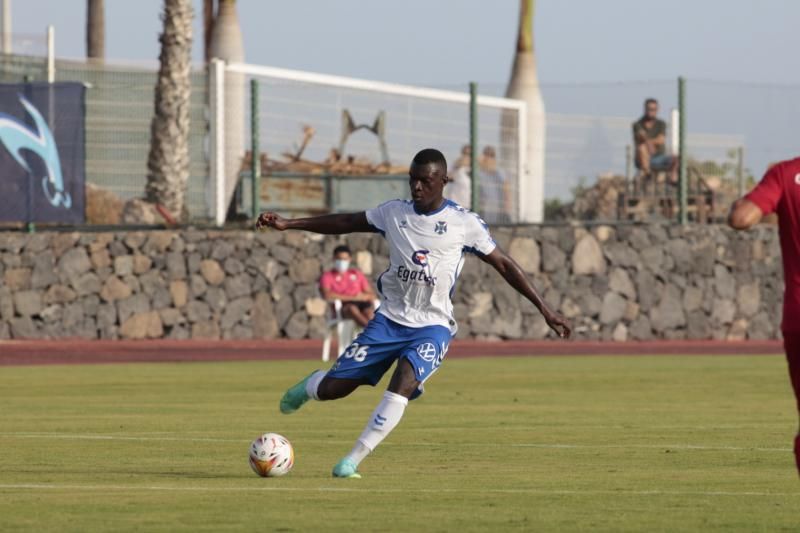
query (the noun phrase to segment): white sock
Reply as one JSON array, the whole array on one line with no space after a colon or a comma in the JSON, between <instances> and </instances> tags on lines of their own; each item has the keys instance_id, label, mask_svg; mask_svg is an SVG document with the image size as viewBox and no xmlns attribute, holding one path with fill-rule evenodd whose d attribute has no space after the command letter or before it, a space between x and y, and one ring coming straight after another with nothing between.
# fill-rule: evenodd
<instances>
[{"instance_id":1,"label":"white sock","mask_svg":"<svg viewBox=\"0 0 800 533\"><path fill-rule=\"evenodd\" d=\"M370 452L374 450L397 425L401 419L408 403L408 399L398 394L387 391L379 404L372 414L364 430L355 445L347 457L358 465Z\"/></svg>"},{"instance_id":2,"label":"white sock","mask_svg":"<svg viewBox=\"0 0 800 533\"><path fill-rule=\"evenodd\" d=\"M327 375L327 371L317 370L309 379L306 383L306 392L310 398L319 401L318 393L318 389L319 385L323 379Z\"/></svg>"}]
</instances>

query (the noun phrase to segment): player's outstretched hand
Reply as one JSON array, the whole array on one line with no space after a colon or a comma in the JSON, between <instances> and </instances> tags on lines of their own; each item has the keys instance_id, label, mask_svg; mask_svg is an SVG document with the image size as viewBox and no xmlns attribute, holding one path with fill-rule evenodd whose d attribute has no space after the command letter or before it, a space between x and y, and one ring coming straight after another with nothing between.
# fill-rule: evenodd
<instances>
[{"instance_id":1,"label":"player's outstretched hand","mask_svg":"<svg viewBox=\"0 0 800 533\"><path fill-rule=\"evenodd\" d=\"M550 312L545 314L544 317L550 328L557 333L560 338L569 338L571 333L571 325L567 319L559 314Z\"/></svg>"},{"instance_id":2,"label":"player's outstretched hand","mask_svg":"<svg viewBox=\"0 0 800 533\"><path fill-rule=\"evenodd\" d=\"M287 221L282 217L276 213L272 212L266 212L261 214L260 214L256 222L256 229L272 228L281 231L287 229Z\"/></svg>"}]
</instances>

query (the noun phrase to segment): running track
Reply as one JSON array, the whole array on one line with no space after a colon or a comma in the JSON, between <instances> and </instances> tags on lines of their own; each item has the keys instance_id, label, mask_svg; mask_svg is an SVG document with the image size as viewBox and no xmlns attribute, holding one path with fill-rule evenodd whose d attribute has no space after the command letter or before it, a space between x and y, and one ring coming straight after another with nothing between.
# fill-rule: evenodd
<instances>
[{"instance_id":1,"label":"running track","mask_svg":"<svg viewBox=\"0 0 800 533\"><path fill-rule=\"evenodd\" d=\"M92 364L105 363L273 360L307 360L320 358L321 340L269 340L178 341L174 340L127 341L43 340L0 341L0 365ZM656 341L623 343L586 341L511 341L495 342L462 340L453 342L448 353L448 358L491 356L619 355L774 355L783 353L782 341Z\"/></svg>"}]
</instances>

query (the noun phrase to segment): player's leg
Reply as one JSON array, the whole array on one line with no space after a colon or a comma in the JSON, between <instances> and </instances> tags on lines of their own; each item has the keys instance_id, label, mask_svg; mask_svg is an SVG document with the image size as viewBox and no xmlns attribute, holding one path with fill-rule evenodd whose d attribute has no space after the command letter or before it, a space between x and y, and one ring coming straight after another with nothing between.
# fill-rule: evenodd
<instances>
[{"instance_id":1,"label":"player's leg","mask_svg":"<svg viewBox=\"0 0 800 533\"><path fill-rule=\"evenodd\" d=\"M797 402L798 413L800 416L800 332L790 332L786 331L784 333L784 343L791 382ZM794 440L794 453L798 474L800 474L800 429Z\"/></svg>"},{"instance_id":2,"label":"player's leg","mask_svg":"<svg viewBox=\"0 0 800 533\"><path fill-rule=\"evenodd\" d=\"M410 399L419 395L423 382L437 370L444 357L451 338L449 329L438 326L423 329L425 334L431 336L413 341L402 353L388 387L381 401L371 415L366 426L350 453L337 463L332 474L336 477L360 477L357 471L359 465L388 435L400 422Z\"/></svg>"},{"instance_id":3,"label":"player's leg","mask_svg":"<svg viewBox=\"0 0 800 533\"><path fill-rule=\"evenodd\" d=\"M280 402L280 411L285 414L293 413L311 399L320 401L333 400L347 396L360 386L365 384L376 385L392 363L399 345L387 329L386 319L378 317L354 340L328 371L316 370L286 391Z\"/></svg>"}]
</instances>

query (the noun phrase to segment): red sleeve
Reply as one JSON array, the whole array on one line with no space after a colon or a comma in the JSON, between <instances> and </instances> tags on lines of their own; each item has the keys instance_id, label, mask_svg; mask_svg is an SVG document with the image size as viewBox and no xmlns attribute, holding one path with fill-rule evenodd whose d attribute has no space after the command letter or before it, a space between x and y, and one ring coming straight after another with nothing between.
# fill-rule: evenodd
<instances>
[{"instance_id":1,"label":"red sleeve","mask_svg":"<svg viewBox=\"0 0 800 533\"><path fill-rule=\"evenodd\" d=\"M765 215L773 213L777 207L781 199L783 191L783 165L778 164L768 170L762 179L752 191L745 196L746 199L754 203L762 212Z\"/></svg>"},{"instance_id":2,"label":"red sleeve","mask_svg":"<svg viewBox=\"0 0 800 533\"><path fill-rule=\"evenodd\" d=\"M324 272L320 280L320 288L328 290L331 290L332 282L333 278L330 272Z\"/></svg>"}]
</instances>

